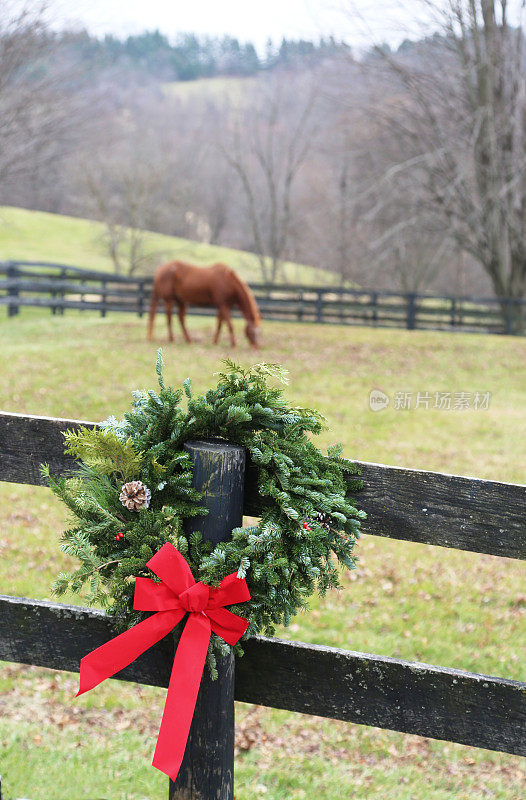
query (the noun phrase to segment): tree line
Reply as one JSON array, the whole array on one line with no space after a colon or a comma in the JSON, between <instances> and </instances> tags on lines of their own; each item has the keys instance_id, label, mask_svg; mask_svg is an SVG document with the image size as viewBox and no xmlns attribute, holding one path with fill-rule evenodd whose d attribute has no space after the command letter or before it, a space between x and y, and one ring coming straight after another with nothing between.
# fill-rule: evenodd
<instances>
[{"instance_id":1,"label":"tree line","mask_svg":"<svg viewBox=\"0 0 526 800\"><path fill-rule=\"evenodd\" d=\"M182 81L219 76L248 76L285 66L311 67L325 59L350 50L347 45L331 37L321 38L317 41L283 38L278 45L268 39L263 55L259 54L252 42L240 42L237 38L229 36L198 36L192 33L179 33L172 41L158 30L148 31L122 38L111 34L99 38L84 30L55 32L41 28L35 35L42 42L35 42L35 47L41 51L44 46L58 58L65 58L92 70L101 70L111 68L138 71L163 81Z\"/></svg>"}]
</instances>

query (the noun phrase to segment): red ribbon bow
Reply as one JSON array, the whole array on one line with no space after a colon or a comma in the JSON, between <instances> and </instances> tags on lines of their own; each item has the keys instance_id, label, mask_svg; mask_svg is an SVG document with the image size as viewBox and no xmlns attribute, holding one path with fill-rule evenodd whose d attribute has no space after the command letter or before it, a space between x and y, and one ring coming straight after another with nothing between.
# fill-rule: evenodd
<instances>
[{"instance_id":1,"label":"red ribbon bow","mask_svg":"<svg viewBox=\"0 0 526 800\"><path fill-rule=\"evenodd\" d=\"M146 564L162 580L161 584L147 578L136 577L133 609L158 612L81 658L79 696L120 671L171 631L188 612L189 616L181 637L174 659L163 715L153 760L154 766L175 780L182 761L194 712L209 642L212 631L233 646L245 632L249 624L247 620L228 611L224 606L249 601L250 594L245 580L233 573L224 578L217 589L194 579L189 566L182 554L167 542Z\"/></svg>"}]
</instances>

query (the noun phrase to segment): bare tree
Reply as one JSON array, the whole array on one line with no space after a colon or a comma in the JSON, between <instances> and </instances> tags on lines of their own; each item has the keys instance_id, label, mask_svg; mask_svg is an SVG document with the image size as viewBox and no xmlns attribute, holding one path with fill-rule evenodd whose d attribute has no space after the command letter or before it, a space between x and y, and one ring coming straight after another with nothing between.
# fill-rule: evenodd
<instances>
[{"instance_id":1,"label":"bare tree","mask_svg":"<svg viewBox=\"0 0 526 800\"><path fill-rule=\"evenodd\" d=\"M43 38L44 26L43 19L44 5L28 3L21 5L13 0L6 0L0 8L0 181L5 181L8 176L21 169L28 146L27 130L31 127L34 104L31 95L36 83L41 90L41 80L28 81L26 69L28 64L36 61L44 46Z\"/></svg>"},{"instance_id":2,"label":"bare tree","mask_svg":"<svg viewBox=\"0 0 526 800\"><path fill-rule=\"evenodd\" d=\"M289 244L293 220L293 191L299 174L312 147L315 133L312 114L317 95L316 85L309 81L291 80L291 74L275 76L257 86L257 93L251 102L238 111L228 138L222 145L223 156L238 176L245 199L245 211L253 240L251 244L259 259L263 281L272 283L276 280Z\"/></svg>"},{"instance_id":3,"label":"bare tree","mask_svg":"<svg viewBox=\"0 0 526 800\"><path fill-rule=\"evenodd\" d=\"M15 182L35 169L35 165L50 162L57 158L57 150L69 124L57 98L59 93L56 77L44 64L48 62L52 43L45 24L46 2L3 0L0 6L0 187L4 190L7 181Z\"/></svg>"},{"instance_id":4,"label":"bare tree","mask_svg":"<svg viewBox=\"0 0 526 800\"><path fill-rule=\"evenodd\" d=\"M395 166L399 174L407 173L419 211L434 217L436 226L442 224L445 235L455 240L460 248L476 259L490 277L496 296L523 299L526 288L526 69L523 22L524 0L512 6L516 13L512 20L508 0L423 0L439 33L404 52L394 55L379 48L377 52L382 63L388 66L393 80L389 102L376 107L391 133L404 143L405 157Z\"/></svg>"},{"instance_id":5,"label":"bare tree","mask_svg":"<svg viewBox=\"0 0 526 800\"><path fill-rule=\"evenodd\" d=\"M311 159L308 168L311 191L306 193L311 200L307 223L303 233L309 242L309 252L321 265L337 274L342 285L348 281L368 286L376 285L377 277L370 250L371 225L365 220L360 200L363 193L363 183L370 170L364 161L369 143L369 128L365 129L363 116L357 107L350 109L342 103L341 88L345 83L345 77L338 67L336 77L326 73L323 77L324 97L322 118L324 122L320 132L318 148Z\"/></svg>"},{"instance_id":6,"label":"bare tree","mask_svg":"<svg viewBox=\"0 0 526 800\"><path fill-rule=\"evenodd\" d=\"M72 157L90 137L101 112L93 114L103 95L92 85L81 66L65 56L57 45L57 37L48 27L50 4L47 0L1 0L0 5L0 202L61 211L67 194L68 210L74 205L66 175Z\"/></svg>"},{"instance_id":7,"label":"bare tree","mask_svg":"<svg viewBox=\"0 0 526 800\"><path fill-rule=\"evenodd\" d=\"M159 188L161 176L156 166L143 162L132 157L117 159L114 153L111 161L104 161L90 167L86 172L84 178L84 185L91 200L93 215L104 223L103 246L112 261L116 272L131 275L150 266L152 261L158 261L161 253L153 253L146 247L146 231L158 229Z\"/></svg>"},{"instance_id":8,"label":"bare tree","mask_svg":"<svg viewBox=\"0 0 526 800\"><path fill-rule=\"evenodd\" d=\"M162 96L156 97L154 88L149 86L143 93L137 88L129 95L123 91L123 110L107 122L103 135L97 142L97 151L79 172L79 184L91 216L104 222L103 244L117 272L130 274L147 271L156 263L173 253L152 249L147 231L156 231L172 235L208 240L212 234L207 219L199 204L200 184L205 183L200 158L200 118L190 117L191 121Z\"/></svg>"}]
</instances>

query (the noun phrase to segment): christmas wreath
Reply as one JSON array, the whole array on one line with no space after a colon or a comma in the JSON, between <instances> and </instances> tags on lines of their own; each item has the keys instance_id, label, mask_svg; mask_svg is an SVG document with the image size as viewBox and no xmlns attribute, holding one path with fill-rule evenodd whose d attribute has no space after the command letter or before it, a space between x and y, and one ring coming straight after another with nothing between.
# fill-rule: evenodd
<instances>
[{"instance_id":1,"label":"christmas wreath","mask_svg":"<svg viewBox=\"0 0 526 800\"><path fill-rule=\"evenodd\" d=\"M311 435L321 432L325 419L316 411L290 406L275 381L286 382L284 370L273 364L258 364L247 370L227 360L215 386L202 395L194 395L189 378L180 390L164 384L162 353L157 358L158 391L134 391L132 407L120 422L112 416L98 427L65 432L65 451L80 463L76 472L57 479L45 464L41 469L51 488L72 512L73 522L62 536L61 549L81 563L72 573L59 573L52 590L59 596L69 590L83 595L85 602L107 608L125 630L145 622L144 609L159 609L159 600L137 603L137 590L160 593L157 570L161 553L186 574L187 587L195 582L220 595L235 578L246 588L224 603L247 618L248 624L233 639L235 654L243 654L238 638L255 633L273 634L276 625L287 625L294 614L306 607L308 597L316 590L321 594L339 585L338 563L352 570L355 566L354 547L364 513L355 507L348 494L361 486L355 465L341 456L342 447L332 446L325 455L314 445ZM192 461L182 445L190 439L218 438L245 447L249 462L256 468L258 493L266 500L258 524L233 530L229 541L213 545L196 533L184 536L183 519L207 512L200 506L200 494L192 486ZM224 655L231 647L213 628L204 652L213 677L216 671L216 655Z\"/></svg>"}]
</instances>

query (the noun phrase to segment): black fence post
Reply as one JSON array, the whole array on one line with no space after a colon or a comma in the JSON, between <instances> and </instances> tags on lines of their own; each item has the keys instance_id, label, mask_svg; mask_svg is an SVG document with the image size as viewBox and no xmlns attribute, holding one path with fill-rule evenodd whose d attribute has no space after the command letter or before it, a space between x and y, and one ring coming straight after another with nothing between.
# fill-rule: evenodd
<instances>
[{"instance_id":1,"label":"black fence post","mask_svg":"<svg viewBox=\"0 0 526 800\"><path fill-rule=\"evenodd\" d=\"M232 655L219 660L217 665L219 677L213 682L206 667L202 678L189 737L180 771L175 782L170 781L169 800L233 800L234 792L234 658ZM216 544L229 538L233 528L242 525L245 460L244 448L219 441L193 441L184 445L194 462L193 486L203 492L202 504L208 509L208 515L189 519L185 524L185 534L200 530L203 538Z\"/></svg>"},{"instance_id":2,"label":"black fence post","mask_svg":"<svg viewBox=\"0 0 526 800\"><path fill-rule=\"evenodd\" d=\"M408 302L407 311L407 329L412 330L416 328L416 309L415 302L416 296L413 292L407 295L407 304Z\"/></svg>"},{"instance_id":3,"label":"black fence post","mask_svg":"<svg viewBox=\"0 0 526 800\"><path fill-rule=\"evenodd\" d=\"M60 315L64 315L65 307L64 305L65 293L63 285L67 278L67 272L65 269L61 269L60 278L62 282L62 286L60 294L60 299L61 303L60 308Z\"/></svg>"},{"instance_id":4,"label":"black fence post","mask_svg":"<svg viewBox=\"0 0 526 800\"><path fill-rule=\"evenodd\" d=\"M374 325L376 326L378 321L378 292L372 292L370 297L370 301L372 308L372 320Z\"/></svg>"},{"instance_id":5,"label":"black fence post","mask_svg":"<svg viewBox=\"0 0 526 800\"><path fill-rule=\"evenodd\" d=\"M144 302L145 296L144 287L145 283L144 280L140 280L139 283L138 314L141 319L144 312Z\"/></svg>"},{"instance_id":6,"label":"black fence post","mask_svg":"<svg viewBox=\"0 0 526 800\"><path fill-rule=\"evenodd\" d=\"M507 335L513 335L515 327L514 312L514 304L512 298L506 298L506 329L505 331Z\"/></svg>"},{"instance_id":7,"label":"black fence post","mask_svg":"<svg viewBox=\"0 0 526 800\"><path fill-rule=\"evenodd\" d=\"M57 293L56 289L54 289L50 291L50 296L54 301L57 297ZM56 315L57 311L57 305L52 303L51 308L51 313L52 315ZM51 276L51 280L53 280L53 277L58 277L56 276Z\"/></svg>"},{"instance_id":8,"label":"black fence post","mask_svg":"<svg viewBox=\"0 0 526 800\"><path fill-rule=\"evenodd\" d=\"M12 279L14 281L19 275L18 267L11 262L8 262L8 266L6 272L8 279ZM19 306L17 302L15 302L8 304L8 317L16 316L19 312ZM14 298L18 298L19 294L19 290L17 286L10 286L8 290L8 296Z\"/></svg>"},{"instance_id":9,"label":"black fence post","mask_svg":"<svg viewBox=\"0 0 526 800\"><path fill-rule=\"evenodd\" d=\"M104 277L101 281L101 317L106 317L106 294L107 294L106 290L107 282Z\"/></svg>"},{"instance_id":10,"label":"black fence post","mask_svg":"<svg viewBox=\"0 0 526 800\"><path fill-rule=\"evenodd\" d=\"M456 298L452 297L451 299L450 316L450 323L451 327L455 327L457 321L456 318Z\"/></svg>"},{"instance_id":11,"label":"black fence post","mask_svg":"<svg viewBox=\"0 0 526 800\"><path fill-rule=\"evenodd\" d=\"M316 312L316 323L323 323L323 291L319 289L317 293Z\"/></svg>"}]
</instances>

